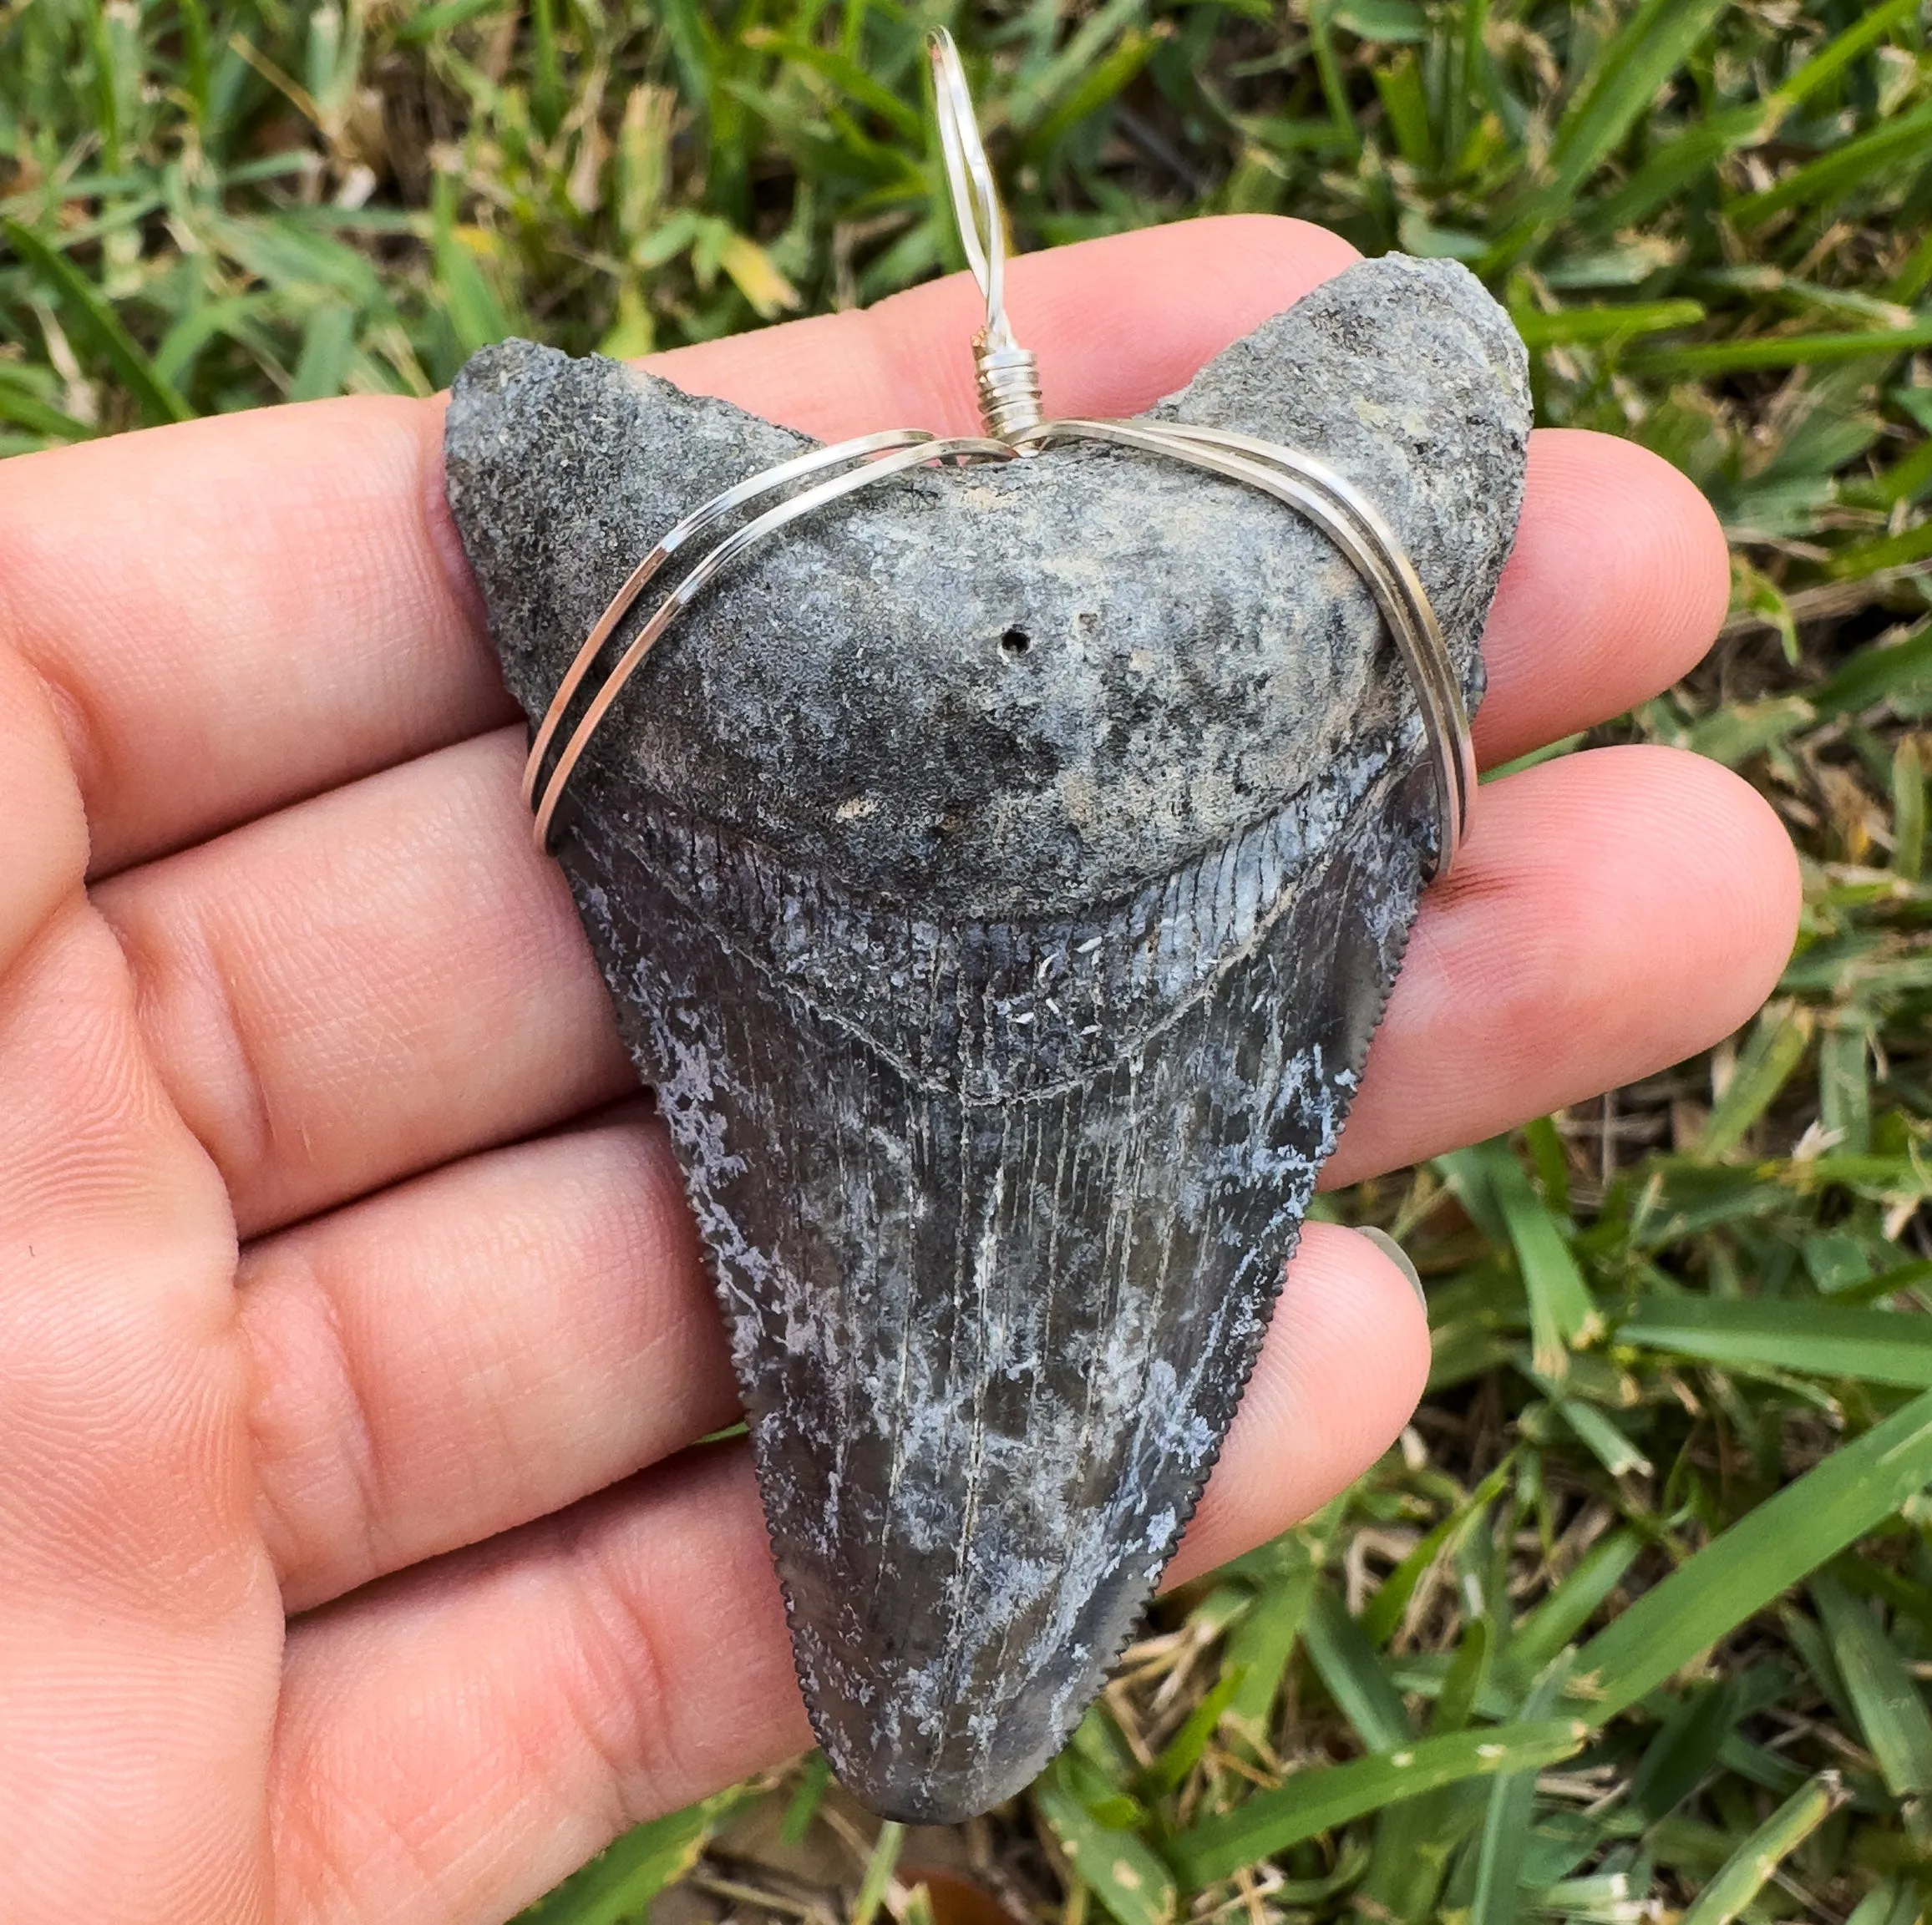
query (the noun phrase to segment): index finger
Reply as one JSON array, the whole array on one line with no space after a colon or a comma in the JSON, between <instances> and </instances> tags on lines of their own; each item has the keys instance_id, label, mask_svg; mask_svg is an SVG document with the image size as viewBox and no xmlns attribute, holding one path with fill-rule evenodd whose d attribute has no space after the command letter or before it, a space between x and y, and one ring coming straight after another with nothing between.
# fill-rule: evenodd
<instances>
[{"instance_id":1,"label":"index finger","mask_svg":"<svg viewBox=\"0 0 1932 1925\"><path fill-rule=\"evenodd\" d=\"M468 571L441 496L441 403L365 397L192 423L0 463L0 636L39 671L59 710L88 806L95 874L106 874L511 719ZM1034 337L1060 407L1128 412L1184 382L1199 362L1355 257L1346 241L1301 223L1251 218L1178 225L1037 255L1015 264L1010 300L1017 323ZM974 296L964 276L924 286L868 311L824 317L666 355L655 363L668 377L825 438L886 425L971 428Z\"/></svg>"},{"instance_id":2,"label":"index finger","mask_svg":"<svg viewBox=\"0 0 1932 1925\"><path fill-rule=\"evenodd\" d=\"M199 422L0 464L0 636L38 670L59 711L88 808L94 874L105 874L512 719L441 488L440 403L368 397ZM1654 456L1600 437L1580 436L1572 458L1531 463L1525 534L1570 506L1624 540L1561 541L1556 566L1517 565L1501 593L1478 747L1509 756L1526 727L1538 740L1608 715L1672 680L1707 644L1723 595L1723 549L1693 489ZM1240 215L1187 222L1027 256L1012 265L1011 304L1018 331L1037 347L1051 404L1061 413L1132 413L1182 385L1201 362L1356 257L1338 236L1291 220ZM954 276L856 313L823 317L662 355L652 364L669 378L828 439L880 426L922 425L951 433L975 424L969 342L981 310L966 277ZM1681 564L1659 569L1652 548L1667 536Z\"/></svg>"}]
</instances>

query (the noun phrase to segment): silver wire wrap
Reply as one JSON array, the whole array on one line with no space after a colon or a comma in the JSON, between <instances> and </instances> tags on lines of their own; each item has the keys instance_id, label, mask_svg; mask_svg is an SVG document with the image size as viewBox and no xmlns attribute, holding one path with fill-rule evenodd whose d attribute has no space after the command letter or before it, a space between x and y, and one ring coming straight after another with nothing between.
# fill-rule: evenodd
<instances>
[{"instance_id":1,"label":"silver wire wrap","mask_svg":"<svg viewBox=\"0 0 1932 1925\"><path fill-rule=\"evenodd\" d=\"M1035 355L1015 342L1006 312L1004 291L1007 239L1003 208L980 134L961 61L950 34L940 28L927 36L937 124L954 213L963 251L986 301L986 321L972 342L981 417L990 435L1012 439L1042 420L1042 389Z\"/></svg>"},{"instance_id":2,"label":"silver wire wrap","mask_svg":"<svg viewBox=\"0 0 1932 1925\"><path fill-rule=\"evenodd\" d=\"M977 394L982 422L991 436L1016 442L1042 421L1042 393L1036 358L1031 352L1021 347L992 348L976 341L974 349Z\"/></svg>"},{"instance_id":3,"label":"silver wire wrap","mask_svg":"<svg viewBox=\"0 0 1932 1925\"><path fill-rule=\"evenodd\" d=\"M1076 439L1107 443L1155 453L1251 486L1299 511L1337 547L1367 585L1392 635L1417 697L1441 801L1440 842L1435 874L1445 874L1459 847L1478 776L1459 686L1427 591L1391 529L1366 496L1338 472L1300 450L1230 431L1151 421L1071 418L1043 422L1018 438L1024 447Z\"/></svg>"},{"instance_id":4,"label":"silver wire wrap","mask_svg":"<svg viewBox=\"0 0 1932 1925\"><path fill-rule=\"evenodd\" d=\"M1009 443L980 437L940 438L925 430L896 428L819 448L755 475L712 498L675 525L631 574L607 606L566 672L534 740L523 778L525 800L534 810L537 846L548 851L565 788L601 721L672 621L712 579L761 539L819 508L918 466L947 458L1011 460L1017 453ZM845 469L769 509L707 551L658 604L609 672L553 762L549 755L576 697L611 636L647 585L687 540L733 511L829 468Z\"/></svg>"},{"instance_id":5,"label":"silver wire wrap","mask_svg":"<svg viewBox=\"0 0 1932 1925\"><path fill-rule=\"evenodd\" d=\"M1097 441L1150 453L1245 484L1296 510L1336 546L1369 588L1395 642L1416 696L1435 774L1438 831L1433 879L1448 875L1458 854L1477 779L1468 722L1459 681L1426 590L1394 533L1370 499L1336 470L1301 450L1230 431L1149 420L1044 419L1037 359L1014 338L1004 306L1007 243L1004 213L977 127L962 65L951 36L941 28L928 35L941 144L963 251L986 301L986 322L972 341L977 395L986 436L941 438L922 429L888 429L816 449L753 476L715 496L675 524L619 589L576 655L535 735L523 780L540 849L550 849L565 788L601 722L664 631L712 578L760 540L818 509L928 463L1032 457L1056 442ZM606 676L558 752L551 753L587 678L643 590L687 541L741 508L829 470L837 471L755 517L704 554L659 602Z\"/></svg>"}]
</instances>

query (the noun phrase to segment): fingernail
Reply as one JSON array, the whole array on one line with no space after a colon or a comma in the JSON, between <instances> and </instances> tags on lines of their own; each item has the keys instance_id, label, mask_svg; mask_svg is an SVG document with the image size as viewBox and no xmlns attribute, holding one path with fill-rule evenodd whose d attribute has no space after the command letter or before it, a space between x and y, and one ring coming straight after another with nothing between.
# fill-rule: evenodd
<instances>
[{"instance_id":1,"label":"fingernail","mask_svg":"<svg viewBox=\"0 0 1932 1925\"><path fill-rule=\"evenodd\" d=\"M1399 1244L1386 1232L1377 1228L1362 1228L1359 1233L1376 1245L1404 1274L1427 1312L1427 1299L1417 1269Z\"/></svg>"}]
</instances>

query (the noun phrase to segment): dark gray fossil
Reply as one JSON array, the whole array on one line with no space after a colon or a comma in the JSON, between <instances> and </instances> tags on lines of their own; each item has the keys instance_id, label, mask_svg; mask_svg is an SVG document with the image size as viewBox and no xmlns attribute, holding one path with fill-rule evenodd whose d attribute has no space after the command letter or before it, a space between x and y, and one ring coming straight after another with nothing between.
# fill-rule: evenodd
<instances>
[{"instance_id":1,"label":"dark gray fossil","mask_svg":"<svg viewBox=\"0 0 1932 1925\"><path fill-rule=\"evenodd\" d=\"M1413 698L1368 592L1328 542L1278 503L1146 454L1086 445L1001 466L916 473L797 523L708 589L626 691L579 773L560 856L629 1043L676 1139L731 1333L804 1694L825 1752L845 1783L883 1814L931 1822L978 1812L1022 1786L1057 1748L1115 1658L1189 1518L1247 1380L1320 1166L1335 1144L1402 953L1433 849L1434 793ZM1473 705L1483 686L1478 638L1518 519L1529 420L1524 353L1505 317L1460 266L1393 257L1354 266L1224 352L1156 413L1294 443L1329 460L1379 504L1427 584ZM511 688L534 721L616 586L667 528L702 499L809 444L790 432L618 365L510 342L476 356L459 380L447 423L448 492Z\"/></svg>"}]
</instances>

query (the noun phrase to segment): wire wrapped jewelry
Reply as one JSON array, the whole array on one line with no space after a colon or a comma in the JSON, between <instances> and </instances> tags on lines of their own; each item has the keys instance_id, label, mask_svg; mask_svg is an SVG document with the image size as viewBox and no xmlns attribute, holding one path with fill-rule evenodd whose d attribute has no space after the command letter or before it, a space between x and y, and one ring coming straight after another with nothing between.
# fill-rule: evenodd
<instances>
[{"instance_id":1,"label":"wire wrapped jewelry","mask_svg":"<svg viewBox=\"0 0 1932 1925\"><path fill-rule=\"evenodd\" d=\"M1369 589L1390 631L1416 695L1435 778L1438 829L1433 879L1450 873L1464 834L1476 774L1466 705L1435 614L1414 567L1374 503L1337 471L1304 451L1228 431L1145 420L1044 418L1037 358L1015 339L1005 307L1006 221L952 37L941 28L928 35L941 151L963 251L986 302L986 321L971 342L984 435L943 437L913 428L880 431L819 448L750 477L715 496L679 521L634 570L600 616L566 672L533 740L522 784L540 849L551 849L569 783L605 717L656 644L707 585L758 542L815 510L922 466L1037 458L1056 443L1090 441L1154 454L1247 485L1294 509L1335 545ZM718 540L658 601L572 722L570 718L616 631L651 582L695 538L756 502L775 494L785 497Z\"/></svg>"}]
</instances>

